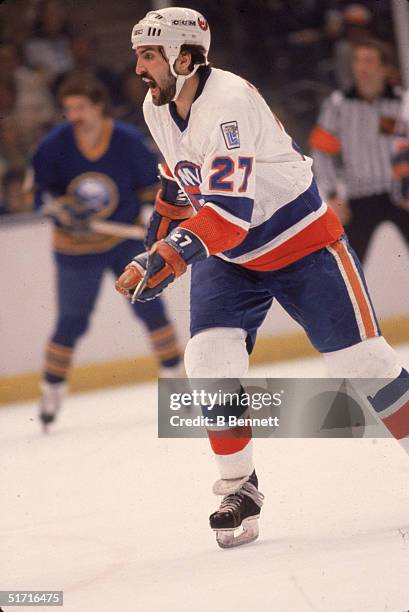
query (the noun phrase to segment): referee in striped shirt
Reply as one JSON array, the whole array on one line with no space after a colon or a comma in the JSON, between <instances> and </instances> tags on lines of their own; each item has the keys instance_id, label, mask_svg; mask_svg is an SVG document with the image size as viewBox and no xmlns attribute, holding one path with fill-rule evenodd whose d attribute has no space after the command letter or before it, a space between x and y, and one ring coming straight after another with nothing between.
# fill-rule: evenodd
<instances>
[{"instance_id":1,"label":"referee in striped shirt","mask_svg":"<svg viewBox=\"0 0 409 612\"><path fill-rule=\"evenodd\" d=\"M310 143L314 164L314 168L322 196L335 211L344 225L351 244L363 262L372 234L381 222L390 221L396 225L409 245L409 213L392 200L393 179L392 174L392 161L395 123L400 111L401 95L387 84L392 60L388 47L381 41L371 39L357 44L354 50L353 63L354 86L347 92L336 91L324 102L317 124L311 134Z\"/></svg>"}]
</instances>

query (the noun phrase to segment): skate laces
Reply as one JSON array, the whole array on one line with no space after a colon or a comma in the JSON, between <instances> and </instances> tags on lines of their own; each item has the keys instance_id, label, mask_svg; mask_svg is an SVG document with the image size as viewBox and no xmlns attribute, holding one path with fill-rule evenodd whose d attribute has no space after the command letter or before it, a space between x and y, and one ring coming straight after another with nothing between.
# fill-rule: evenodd
<instances>
[{"instance_id":1,"label":"skate laces","mask_svg":"<svg viewBox=\"0 0 409 612\"><path fill-rule=\"evenodd\" d=\"M230 494L224 497L220 505L219 510L227 511L231 511L238 510L242 501L244 496L251 498L260 508L263 505L264 495L251 483L248 481L243 484L239 490L235 493Z\"/></svg>"}]
</instances>

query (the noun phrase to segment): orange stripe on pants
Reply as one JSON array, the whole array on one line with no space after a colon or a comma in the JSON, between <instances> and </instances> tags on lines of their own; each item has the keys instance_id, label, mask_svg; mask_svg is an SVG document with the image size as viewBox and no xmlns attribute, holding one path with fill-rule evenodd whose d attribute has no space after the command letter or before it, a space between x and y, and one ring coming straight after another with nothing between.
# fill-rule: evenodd
<instances>
[{"instance_id":1,"label":"orange stripe on pants","mask_svg":"<svg viewBox=\"0 0 409 612\"><path fill-rule=\"evenodd\" d=\"M338 255L350 284L359 309L364 327L366 338L374 337L378 335L377 329L372 319L369 301L366 293L363 288L361 279L351 261L351 257L347 249L343 243L339 241L331 245Z\"/></svg>"}]
</instances>

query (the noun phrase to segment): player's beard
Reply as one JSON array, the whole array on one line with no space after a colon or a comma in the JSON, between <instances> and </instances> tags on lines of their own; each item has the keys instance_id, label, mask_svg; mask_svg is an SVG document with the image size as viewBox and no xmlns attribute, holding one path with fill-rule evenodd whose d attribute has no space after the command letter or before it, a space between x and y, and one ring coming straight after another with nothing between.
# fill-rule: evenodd
<instances>
[{"instance_id":1,"label":"player's beard","mask_svg":"<svg viewBox=\"0 0 409 612\"><path fill-rule=\"evenodd\" d=\"M154 105L159 106L167 104L172 101L176 93L176 78L170 73L162 85L157 84L156 88L159 92L152 96L152 100Z\"/></svg>"}]
</instances>

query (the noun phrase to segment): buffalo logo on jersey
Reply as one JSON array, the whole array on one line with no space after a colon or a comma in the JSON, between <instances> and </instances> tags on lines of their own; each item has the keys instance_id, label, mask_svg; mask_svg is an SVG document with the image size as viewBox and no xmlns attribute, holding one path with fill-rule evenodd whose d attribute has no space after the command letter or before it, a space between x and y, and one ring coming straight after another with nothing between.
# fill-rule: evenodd
<instances>
[{"instance_id":1,"label":"buffalo logo on jersey","mask_svg":"<svg viewBox=\"0 0 409 612\"><path fill-rule=\"evenodd\" d=\"M239 130L237 121L232 121L221 124L222 133L227 149L234 149L240 147L240 143Z\"/></svg>"},{"instance_id":2,"label":"buffalo logo on jersey","mask_svg":"<svg viewBox=\"0 0 409 612\"><path fill-rule=\"evenodd\" d=\"M174 174L175 178L176 178L196 210L200 209L204 205L204 200L200 199L201 193L200 188L201 182L202 184L201 170L200 166L192 162L184 160L179 162L175 167Z\"/></svg>"},{"instance_id":3,"label":"buffalo logo on jersey","mask_svg":"<svg viewBox=\"0 0 409 612\"><path fill-rule=\"evenodd\" d=\"M89 172L77 176L69 185L67 191L71 196L72 194L82 206L85 214L90 217L109 218L117 208L119 199L118 190L114 182L107 176L101 173Z\"/></svg>"}]
</instances>

